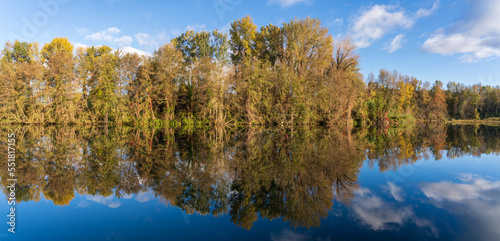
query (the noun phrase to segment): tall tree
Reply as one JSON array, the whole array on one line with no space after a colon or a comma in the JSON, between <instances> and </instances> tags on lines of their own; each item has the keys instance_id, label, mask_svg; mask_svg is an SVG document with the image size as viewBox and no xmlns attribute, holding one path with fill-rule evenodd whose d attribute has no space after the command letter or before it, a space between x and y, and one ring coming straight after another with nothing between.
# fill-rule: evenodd
<instances>
[{"instance_id":1,"label":"tall tree","mask_svg":"<svg viewBox=\"0 0 500 241\"><path fill-rule=\"evenodd\" d=\"M154 53L150 63L150 77L152 85L151 92L146 94L151 95L152 103L152 108L154 109L156 117L166 121L174 120L174 114L178 89L178 85L185 75L182 53L172 44L166 44Z\"/></svg>"},{"instance_id":2,"label":"tall tree","mask_svg":"<svg viewBox=\"0 0 500 241\"><path fill-rule=\"evenodd\" d=\"M119 111L118 105L122 91L122 86L118 83L120 82L118 74L118 54L113 52L111 48L107 46L102 46L98 47L91 47L87 49L84 55L84 64L81 66L84 70L85 84L84 89L86 94L85 98L87 101L87 108L90 113L90 117L94 123L101 121L105 123L111 122L120 122L121 120L117 118Z\"/></svg>"},{"instance_id":3,"label":"tall tree","mask_svg":"<svg viewBox=\"0 0 500 241\"><path fill-rule=\"evenodd\" d=\"M60 123L69 123L77 121L78 110L77 101L81 96L81 92L78 91L80 85L74 71L73 47L67 38L54 38L51 43L45 44L42 50L42 58L46 67L44 74L43 85L45 94L44 99L47 109L47 118L49 122Z\"/></svg>"}]
</instances>

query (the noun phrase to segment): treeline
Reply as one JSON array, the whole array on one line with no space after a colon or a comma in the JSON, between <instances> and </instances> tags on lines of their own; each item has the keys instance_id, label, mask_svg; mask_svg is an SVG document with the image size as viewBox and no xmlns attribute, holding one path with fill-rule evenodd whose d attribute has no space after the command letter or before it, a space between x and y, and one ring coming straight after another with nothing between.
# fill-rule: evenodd
<instances>
[{"instance_id":1,"label":"treeline","mask_svg":"<svg viewBox=\"0 0 500 241\"><path fill-rule=\"evenodd\" d=\"M280 27L271 24L258 29L249 16L233 22L228 35L219 31L186 32L161 47L150 56L126 53L103 46L75 49L66 38L57 38L40 48L37 43L18 42L7 43L0 57L0 123L50 123L55 124L84 123L107 123L141 125L209 125L221 127L231 125L307 125L311 124L332 125L351 123L354 117L357 125L386 126L393 122L401 123L417 120L443 120L447 118L473 118L499 116L499 88L481 87L476 92L475 87L462 87L443 89L442 83L437 82L432 86L414 78L382 70L377 78L369 76L367 82L363 81L355 48L348 39L335 41L318 20L309 18L291 21Z\"/></svg>"},{"instance_id":2,"label":"treeline","mask_svg":"<svg viewBox=\"0 0 500 241\"><path fill-rule=\"evenodd\" d=\"M150 124L193 123L221 126L240 124L277 124L281 125L334 123L351 117L350 111L363 88L363 83L353 45L347 40L335 42L317 19L292 20L281 27L270 25L258 29L249 16L232 23L229 35L216 31L186 32L160 48L150 57L116 51L106 46L74 49L66 38L56 38L40 50L37 43L16 42L7 44L2 54L0 68L1 90L0 116L1 122L20 123L118 123Z\"/></svg>"},{"instance_id":3,"label":"treeline","mask_svg":"<svg viewBox=\"0 0 500 241\"><path fill-rule=\"evenodd\" d=\"M460 83L450 82L447 86L446 97L448 109L448 115L453 118L458 119L482 119L492 117L500 117L500 87L483 86L480 84L470 86L466 86Z\"/></svg>"},{"instance_id":4,"label":"treeline","mask_svg":"<svg viewBox=\"0 0 500 241\"><path fill-rule=\"evenodd\" d=\"M442 81L435 81L432 85L428 82L419 80L417 78L399 73L396 71L391 72L384 69L381 69L377 78L372 73L366 78L367 86L364 98L365 104L358 105L358 119L379 121L378 125L388 125L383 122L392 122L405 124L417 120L438 120L457 119L476 120L494 117L500 117L500 86L493 87L477 85L469 86L453 82L449 82L444 89Z\"/></svg>"}]
</instances>

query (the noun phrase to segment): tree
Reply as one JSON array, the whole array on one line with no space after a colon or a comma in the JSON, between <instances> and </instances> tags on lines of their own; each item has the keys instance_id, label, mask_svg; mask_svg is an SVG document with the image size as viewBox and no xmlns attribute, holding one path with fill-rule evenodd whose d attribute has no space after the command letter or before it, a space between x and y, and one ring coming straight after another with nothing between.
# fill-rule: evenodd
<instances>
[{"instance_id":1,"label":"tree","mask_svg":"<svg viewBox=\"0 0 500 241\"><path fill-rule=\"evenodd\" d=\"M355 47L349 39L344 39L334 43L331 64L327 75L328 80L325 84L326 95L328 100L326 109L327 121L331 125L335 124L341 120L345 120L348 124L352 124L352 109L360 97L363 89L365 88L362 76L359 72L359 57L355 52Z\"/></svg>"},{"instance_id":2,"label":"tree","mask_svg":"<svg viewBox=\"0 0 500 241\"><path fill-rule=\"evenodd\" d=\"M80 85L74 71L73 47L67 38L56 38L51 43L45 44L42 50L42 58L46 66L43 78L43 88L44 94L42 102L46 103L47 121L55 123L68 123L75 122L79 112L77 102L82 96L78 89Z\"/></svg>"},{"instance_id":3,"label":"tree","mask_svg":"<svg viewBox=\"0 0 500 241\"><path fill-rule=\"evenodd\" d=\"M447 114L446 96L444 90L442 89L443 85L440 81L436 80L430 92L431 98L431 100L429 106L430 109L429 114L430 114L428 118L430 120L442 120L446 118Z\"/></svg>"},{"instance_id":4,"label":"tree","mask_svg":"<svg viewBox=\"0 0 500 241\"><path fill-rule=\"evenodd\" d=\"M83 70L83 77L85 82L84 89L87 110L90 112L90 117L93 122L102 122L107 123L111 120L113 122L120 122L121 120L116 118L119 114L118 104L122 93L122 86L120 86L118 72L118 67L119 53L114 53L110 47L106 46L102 46L98 47L91 47L86 50L83 57L83 62L80 66Z\"/></svg>"},{"instance_id":5,"label":"tree","mask_svg":"<svg viewBox=\"0 0 500 241\"><path fill-rule=\"evenodd\" d=\"M245 17L237 20L231 23L230 35L231 39L231 49L232 53L231 58L235 66L238 67L240 62L246 57L250 57L252 55L254 43L256 37L256 33L257 27L253 22L249 15ZM238 69L235 70L238 71Z\"/></svg>"},{"instance_id":6,"label":"tree","mask_svg":"<svg viewBox=\"0 0 500 241\"><path fill-rule=\"evenodd\" d=\"M176 103L178 85L185 75L185 72L182 53L172 44L166 44L154 53L150 63L150 77L152 85L151 92L146 94L151 95L152 102L151 104L156 116L167 122L173 120Z\"/></svg>"}]
</instances>

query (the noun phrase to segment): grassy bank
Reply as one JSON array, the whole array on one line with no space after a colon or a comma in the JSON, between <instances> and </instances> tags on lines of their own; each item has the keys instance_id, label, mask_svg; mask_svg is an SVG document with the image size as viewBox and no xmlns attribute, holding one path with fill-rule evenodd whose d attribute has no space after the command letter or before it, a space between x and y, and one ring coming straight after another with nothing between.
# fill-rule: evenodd
<instances>
[{"instance_id":1,"label":"grassy bank","mask_svg":"<svg viewBox=\"0 0 500 241\"><path fill-rule=\"evenodd\" d=\"M454 125L467 124L472 124L491 125L500 125L500 117L491 117L493 118L489 118L480 120L451 120L447 122Z\"/></svg>"}]
</instances>

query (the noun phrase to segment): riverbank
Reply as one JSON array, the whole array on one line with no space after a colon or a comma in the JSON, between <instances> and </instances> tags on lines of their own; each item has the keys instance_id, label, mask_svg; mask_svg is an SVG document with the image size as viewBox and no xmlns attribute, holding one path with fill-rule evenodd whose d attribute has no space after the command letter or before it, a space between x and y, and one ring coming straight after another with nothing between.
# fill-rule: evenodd
<instances>
[{"instance_id":1,"label":"riverbank","mask_svg":"<svg viewBox=\"0 0 500 241\"><path fill-rule=\"evenodd\" d=\"M495 118L491 118L479 120L452 120L446 122L453 125L469 124L473 124L488 125L500 125L500 117L493 117Z\"/></svg>"}]
</instances>

